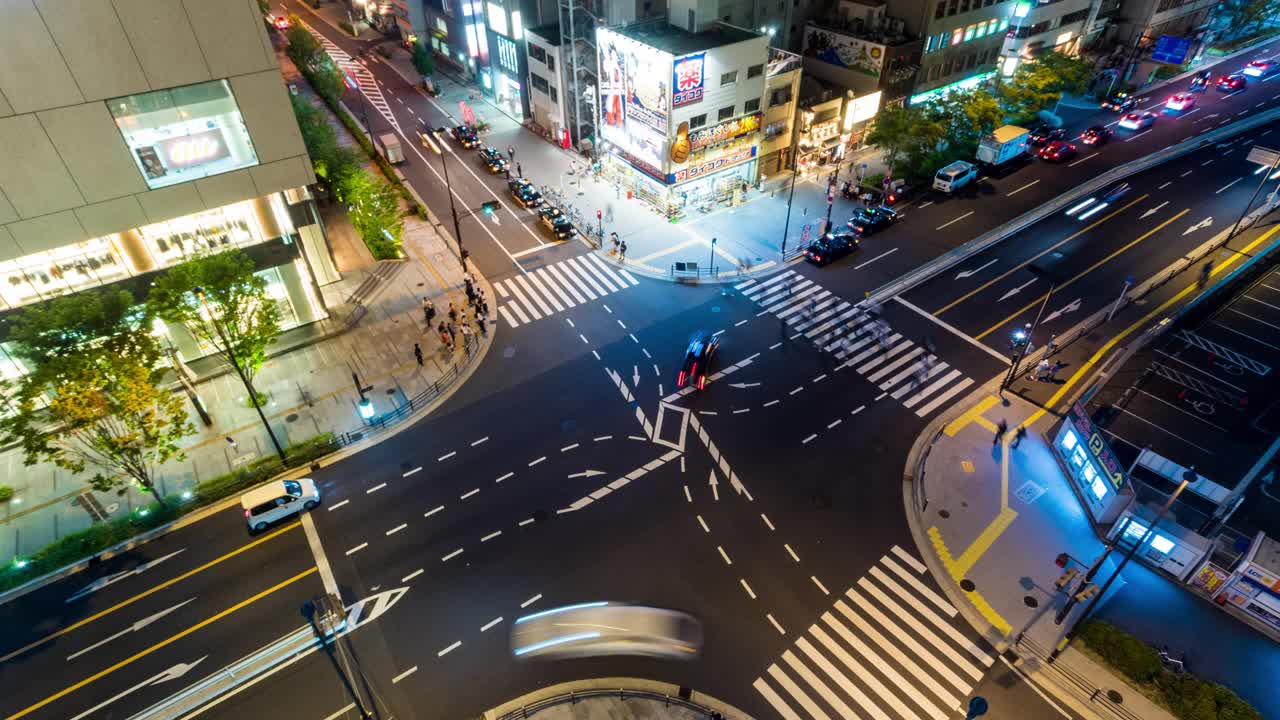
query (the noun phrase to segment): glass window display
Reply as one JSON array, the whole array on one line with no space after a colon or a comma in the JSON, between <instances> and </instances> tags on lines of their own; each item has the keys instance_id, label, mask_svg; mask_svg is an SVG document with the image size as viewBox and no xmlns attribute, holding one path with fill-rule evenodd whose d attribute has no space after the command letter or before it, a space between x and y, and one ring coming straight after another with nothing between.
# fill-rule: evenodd
<instances>
[{"instance_id":1,"label":"glass window display","mask_svg":"<svg viewBox=\"0 0 1280 720\"><path fill-rule=\"evenodd\" d=\"M220 80L128 96L108 100L107 105L138 167L149 187L155 189L259 164L252 142L228 81Z\"/></svg>"}]
</instances>

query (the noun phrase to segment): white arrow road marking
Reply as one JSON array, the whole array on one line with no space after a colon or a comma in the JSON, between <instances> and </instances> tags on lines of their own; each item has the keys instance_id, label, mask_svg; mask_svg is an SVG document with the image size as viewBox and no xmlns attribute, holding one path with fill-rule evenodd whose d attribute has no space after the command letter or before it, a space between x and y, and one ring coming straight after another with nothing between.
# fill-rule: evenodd
<instances>
[{"instance_id":1,"label":"white arrow road marking","mask_svg":"<svg viewBox=\"0 0 1280 720\"><path fill-rule=\"evenodd\" d=\"M568 478L572 479L579 478L588 478L605 474L605 472L596 470L589 469L585 471L568 475Z\"/></svg>"},{"instance_id":2,"label":"white arrow road marking","mask_svg":"<svg viewBox=\"0 0 1280 720\"><path fill-rule=\"evenodd\" d=\"M209 656L205 656L190 663L179 663L126 690L87 710L75 716L70 720L81 720L93 714L99 710L130 694L146 687L182 677Z\"/></svg>"},{"instance_id":3,"label":"white arrow road marking","mask_svg":"<svg viewBox=\"0 0 1280 720\"><path fill-rule=\"evenodd\" d=\"M142 573L185 551L185 547L172 553L139 565L132 569L112 574L94 581L75 594L66 599L65 603L69 603L79 598L107 587L117 582Z\"/></svg>"},{"instance_id":4,"label":"white arrow road marking","mask_svg":"<svg viewBox=\"0 0 1280 720\"><path fill-rule=\"evenodd\" d=\"M762 383L757 382L753 383L733 383L729 384L729 387L741 389L756 387L760 386Z\"/></svg>"},{"instance_id":5,"label":"white arrow road marking","mask_svg":"<svg viewBox=\"0 0 1280 720\"><path fill-rule=\"evenodd\" d=\"M730 484L739 495L745 495L749 501L754 502L754 498L745 487L745 486L734 472L730 472Z\"/></svg>"},{"instance_id":6,"label":"white arrow road marking","mask_svg":"<svg viewBox=\"0 0 1280 720\"><path fill-rule=\"evenodd\" d=\"M148 617L139 620L123 630L114 634L65 658L70 661L86 653L123 636L143 629L154 622L175 611L195 600L195 595L192 598L170 607Z\"/></svg>"},{"instance_id":7,"label":"white arrow road marking","mask_svg":"<svg viewBox=\"0 0 1280 720\"><path fill-rule=\"evenodd\" d=\"M639 381L640 377L637 366L633 364L633 386L638 386Z\"/></svg>"},{"instance_id":8,"label":"white arrow road marking","mask_svg":"<svg viewBox=\"0 0 1280 720\"><path fill-rule=\"evenodd\" d=\"M1155 213L1167 205L1169 201L1165 201L1159 205L1144 212L1140 217L1140 219L1144 219L1149 216Z\"/></svg>"},{"instance_id":9,"label":"white arrow road marking","mask_svg":"<svg viewBox=\"0 0 1280 720\"><path fill-rule=\"evenodd\" d=\"M1036 278L1033 278L1032 280L1007 292L999 298L1000 302L1020 293L1024 289L1036 282Z\"/></svg>"},{"instance_id":10,"label":"white arrow road marking","mask_svg":"<svg viewBox=\"0 0 1280 720\"><path fill-rule=\"evenodd\" d=\"M1043 321L1044 323L1048 323L1061 316L1079 310L1082 300L1080 299L1076 299L1061 308L1050 313Z\"/></svg>"},{"instance_id":11,"label":"white arrow road marking","mask_svg":"<svg viewBox=\"0 0 1280 720\"><path fill-rule=\"evenodd\" d=\"M710 472L709 483L715 501L719 501L718 490L718 479L713 468Z\"/></svg>"},{"instance_id":12,"label":"white arrow road marking","mask_svg":"<svg viewBox=\"0 0 1280 720\"><path fill-rule=\"evenodd\" d=\"M958 273L955 279L958 280L970 277L985 269L998 261L998 258L994 258L981 266L972 270L968 270Z\"/></svg>"},{"instance_id":13,"label":"white arrow road marking","mask_svg":"<svg viewBox=\"0 0 1280 720\"><path fill-rule=\"evenodd\" d=\"M1198 230L1211 227L1213 223L1213 217L1210 216L1197 223L1187 228L1182 234L1184 236L1188 235Z\"/></svg>"}]
</instances>

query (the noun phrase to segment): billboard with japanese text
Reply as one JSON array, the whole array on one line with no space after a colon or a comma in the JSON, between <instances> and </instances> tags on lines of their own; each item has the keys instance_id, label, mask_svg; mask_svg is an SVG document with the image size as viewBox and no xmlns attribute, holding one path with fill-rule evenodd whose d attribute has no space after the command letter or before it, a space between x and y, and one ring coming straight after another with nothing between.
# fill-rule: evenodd
<instances>
[{"instance_id":1,"label":"billboard with japanese text","mask_svg":"<svg viewBox=\"0 0 1280 720\"><path fill-rule=\"evenodd\" d=\"M673 107L679 107L700 101L703 97L705 81L705 53L698 53L677 58L674 62L672 72L673 88Z\"/></svg>"},{"instance_id":2,"label":"billboard with japanese text","mask_svg":"<svg viewBox=\"0 0 1280 720\"><path fill-rule=\"evenodd\" d=\"M671 75L671 55L608 29L599 29L596 36L598 49L600 134L602 138L615 145L629 156L637 158L654 167L661 167L666 144L670 109L668 79Z\"/></svg>"}]
</instances>

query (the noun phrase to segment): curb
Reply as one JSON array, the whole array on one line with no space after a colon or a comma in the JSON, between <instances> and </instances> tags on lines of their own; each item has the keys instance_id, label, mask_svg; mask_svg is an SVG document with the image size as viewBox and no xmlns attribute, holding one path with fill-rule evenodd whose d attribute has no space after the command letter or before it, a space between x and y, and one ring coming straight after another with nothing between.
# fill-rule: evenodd
<instances>
[{"instance_id":1,"label":"curb","mask_svg":"<svg viewBox=\"0 0 1280 720\"><path fill-rule=\"evenodd\" d=\"M770 261L750 270L744 271L740 268L718 274L714 277L693 276L683 277L674 275L669 271L663 271L651 265L630 261L619 261L610 251L592 246L591 251L609 265L618 267L631 273L662 281L680 285L721 285L742 282L746 280L767 277L784 270L803 259L800 254L786 261Z\"/></svg>"},{"instance_id":2,"label":"curb","mask_svg":"<svg viewBox=\"0 0 1280 720\"><path fill-rule=\"evenodd\" d=\"M672 697L680 697L722 715L727 720L753 720L750 716L735 707L716 698L669 683L637 678L607 677L566 682L548 686L497 706L481 714L482 720L496 720L510 713L521 711L524 707L540 701L577 692L592 690L645 691ZM681 693L688 692L687 698Z\"/></svg>"}]
</instances>

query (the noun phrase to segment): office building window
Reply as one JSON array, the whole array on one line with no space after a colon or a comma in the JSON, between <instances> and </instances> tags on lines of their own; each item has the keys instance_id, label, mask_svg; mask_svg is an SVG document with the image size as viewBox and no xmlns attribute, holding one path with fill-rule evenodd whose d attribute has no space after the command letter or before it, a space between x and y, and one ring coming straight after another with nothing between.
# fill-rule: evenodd
<instances>
[{"instance_id":1,"label":"office building window","mask_svg":"<svg viewBox=\"0 0 1280 720\"><path fill-rule=\"evenodd\" d=\"M945 16L946 6L946 0L939 0L935 8L935 19L940 19Z\"/></svg>"},{"instance_id":2,"label":"office building window","mask_svg":"<svg viewBox=\"0 0 1280 720\"><path fill-rule=\"evenodd\" d=\"M976 24L972 24L965 28L963 36L963 41L967 42L973 39L975 35L977 26Z\"/></svg>"},{"instance_id":3,"label":"office building window","mask_svg":"<svg viewBox=\"0 0 1280 720\"><path fill-rule=\"evenodd\" d=\"M959 8L960 13L968 12L971 7L971 0L961 0Z\"/></svg>"},{"instance_id":4,"label":"office building window","mask_svg":"<svg viewBox=\"0 0 1280 720\"><path fill-rule=\"evenodd\" d=\"M547 95L549 88L549 83L545 78L536 73L530 73L531 84L534 89Z\"/></svg>"},{"instance_id":5,"label":"office building window","mask_svg":"<svg viewBox=\"0 0 1280 720\"><path fill-rule=\"evenodd\" d=\"M690 129L696 129L705 126L707 121L707 114L700 114L690 118L689 125Z\"/></svg>"},{"instance_id":6,"label":"office building window","mask_svg":"<svg viewBox=\"0 0 1280 720\"><path fill-rule=\"evenodd\" d=\"M558 96L557 91L555 87L549 87L549 96L552 102L558 103Z\"/></svg>"},{"instance_id":7,"label":"office building window","mask_svg":"<svg viewBox=\"0 0 1280 720\"><path fill-rule=\"evenodd\" d=\"M933 51L936 40L935 36L929 36L927 39L926 45L924 49L925 54Z\"/></svg>"},{"instance_id":8,"label":"office building window","mask_svg":"<svg viewBox=\"0 0 1280 720\"><path fill-rule=\"evenodd\" d=\"M949 0L947 15L949 16L957 13L959 0Z\"/></svg>"},{"instance_id":9,"label":"office building window","mask_svg":"<svg viewBox=\"0 0 1280 720\"><path fill-rule=\"evenodd\" d=\"M731 105L719 109L718 114L718 120L726 120L734 116L735 106Z\"/></svg>"},{"instance_id":10,"label":"office building window","mask_svg":"<svg viewBox=\"0 0 1280 720\"><path fill-rule=\"evenodd\" d=\"M555 71L555 57L552 55L547 55L546 64L549 71Z\"/></svg>"},{"instance_id":11,"label":"office building window","mask_svg":"<svg viewBox=\"0 0 1280 720\"><path fill-rule=\"evenodd\" d=\"M258 159L229 83L223 80L209 82L115 98L107 101L108 107L148 186L154 189L255 165Z\"/></svg>"},{"instance_id":12,"label":"office building window","mask_svg":"<svg viewBox=\"0 0 1280 720\"><path fill-rule=\"evenodd\" d=\"M770 108L790 102L792 95L791 86L789 85L784 87L775 89L770 93L770 99L769 106Z\"/></svg>"},{"instance_id":13,"label":"office building window","mask_svg":"<svg viewBox=\"0 0 1280 720\"><path fill-rule=\"evenodd\" d=\"M527 43L528 56L545 64L548 56L545 49L531 42Z\"/></svg>"},{"instance_id":14,"label":"office building window","mask_svg":"<svg viewBox=\"0 0 1280 720\"><path fill-rule=\"evenodd\" d=\"M760 77L763 73L764 67L761 63L760 65L753 65L748 68L748 78Z\"/></svg>"},{"instance_id":15,"label":"office building window","mask_svg":"<svg viewBox=\"0 0 1280 720\"><path fill-rule=\"evenodd\" d=\"M757 98L746 100L744 104L744 113L752 113L758 111L760 107L760 100Z\"/></svg>"},{"instance_id":16,"label":"office building window","mask_svg":"<svg viewBox=\"0 0 1280 720\"><path fill-rule=\"evenodd\" d=\"M722 74L720 78L720 85L722 86L735 83L737 79L737 70L733 70Z\"/></svg>"}]
</instances>

